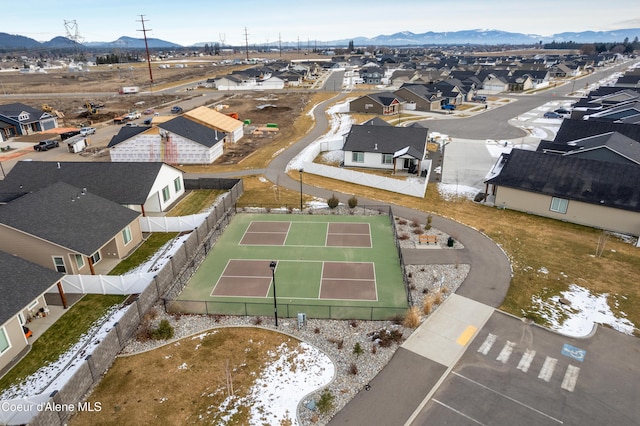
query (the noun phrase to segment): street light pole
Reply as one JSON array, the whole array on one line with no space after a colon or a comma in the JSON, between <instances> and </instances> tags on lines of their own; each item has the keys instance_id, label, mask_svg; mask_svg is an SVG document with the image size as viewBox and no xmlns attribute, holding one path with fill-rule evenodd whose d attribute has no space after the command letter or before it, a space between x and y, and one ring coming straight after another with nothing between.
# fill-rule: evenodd
<instances>
[{"instance_id":1,"label":"street light pole","mask_svg":"<svg viewBox=\"0 0 640 426\"><path fill-rule=\"evenodd\" d=\"M272 271L273 292L274 308L275 326L277 329L278 325L277 309L276 294L275 270L277 264L276 260L270 262L270 267Z\"/></svg>"},{"instance_id":2,"label":"street light pole","mask_svg":"<svg viewBox=\"0 0 640 426\"><path fill-rule=\"evenodd\" d=\"M302 177L303 169L300 169L299 172L300 190L300 213L302 213L303 207L303 196Z\"/></svg>"}]
</instances>

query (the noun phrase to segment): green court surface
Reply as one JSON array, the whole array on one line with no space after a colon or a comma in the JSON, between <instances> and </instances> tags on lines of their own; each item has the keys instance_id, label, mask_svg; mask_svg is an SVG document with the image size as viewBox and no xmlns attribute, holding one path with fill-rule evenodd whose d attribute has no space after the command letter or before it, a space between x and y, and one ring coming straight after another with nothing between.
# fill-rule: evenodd
<instances>
[{"instance_id":1,"label":"green court surface","mask_svg":"<svg viewBox=\"0 0 640 426\"><path fill-rule=\"evenodd\" d=\"M273 287L270 261L276 261L275 278L279 317L294 317L302 311L310 318L361 319L387 319L405 313L408 305L401 270L389 217L385 215L367 216L248 214L242 213L236 215L212 248L177 300L172 303L171 310L178 312L241 315L273 315Z\"/></svg>"}]
</instances>

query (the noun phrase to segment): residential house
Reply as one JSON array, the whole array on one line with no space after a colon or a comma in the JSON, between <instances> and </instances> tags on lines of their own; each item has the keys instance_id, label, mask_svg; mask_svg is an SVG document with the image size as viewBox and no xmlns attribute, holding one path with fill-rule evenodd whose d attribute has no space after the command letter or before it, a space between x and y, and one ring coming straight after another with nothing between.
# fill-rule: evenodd
<instances>
[{"instance_id":1,"label":"residential house","mask_svg":"<svg viewBox=\"0 0 640 426\"><path fill-rule=\"evenodd\" d=\"M614 131L579 139L564 143L557 142L541 141L537 149L539 152L552 153L564 155L622 164L628 164L640 166L640 142L634 140L618 132Z\"/></svg>"},{"instance_id":2,"label":"residential house","mask_svg":"<svg viewBox=\"0 0 640 426\"><path fill-rule=\"evenodd\" d=\"M405 100L391 92L382 92L380 93L374 93L362 96L354 100L349 103L349 111L354 112L367 113L381 115L395 115L399 113Z\"/></svg>"},{"instance_id":3,"label":"residential house","mask_svg":"<svg viewBox=\"0 0 640 426\"><path fill-rule=\"evenodd\" d=\"M593 120L604 121L611 121L636 125L640 124L640 101L626 103L606 109L583 117L584 118L588 118L589 121Z\"/></svg>"},{"instance_id":4,"label":"residential house","mask_svg":"<svg viewBox=\"0 0 640 426\"><path fill-rule=\"evenodd\" d=\"M28 135L56 128L58 126L57 117L49 113L29 106L21 103L8 104L0 105L0 130L5 140L15 136Z\"/></svg>"},{"instance_id":5,"label":"residential house","mask_svg":"<svg viewBox=\"0 0 640 426\"><path fill-rule=\"evenodd\" d=\"M0 291L4 295L0 300L0 371L6 367L28 347L29 341L24 327L28 327L28 322L35 317L48 311L44 295L63 278L64 274L26 260L5 251L0 251L0 274L2 278L0 282Z\"/></svg>"},{"instance_id":6,"label":"residential house","mask_svg":"<svg viewBox=\"0 0 640 426\"><path fill-rule=\"evenodd\" d=\"M395 172L400 171L417 174L421 172L422 161L425 157L429 129L417 127L396 127L386 124L381 126L375 121L370 121L361 125L353 125L345 138L343 149L344 153L344 167L360 167L382 169L391 169Z\"/></svg>"},{"instance_id":7,"label":"residential house","mask_svg":"<svg viewBox=\"0 0 640 426\"><path fill-rule=\"evenodd\" d=\"M224 144L227 134L214 128L203 125L185 116L178 116L155 126L143 128L133 136L129 136L130 132L122 130L112 138L108 145L112 162L163 162L171 164L210 164L222 155Z\"/></svg>"},{"instance_id":8,"label":"residential house","mask_svg":"<svg viewBox=\"0 0 640 426\"><path fill-rule=\"evenodd\" d=\"M554 142L567 143L592 136L599 135L611 132L617 132L630 138L635 141L640 142L640 126L631 124L608 121L583 120L573 119L564 119L555 137Z\"/></svg>"},{"instance_id":9,"label":"residential house","mask_svg":"<svg viewBox=\"0 0 640 426\"><path fill-rule=\"evenodd\" d=\"M184 113L184 117L201 124L227 134L227 141L230 143L237 143L244 135L244 124L243 122L208 107L202 106Z\"/></svg>"},{"instance_id":10,"label":"residential house","mask_svg":"<svg viewBox=\"0 0 640 426\"><path fill-rule=\"evenodd\" d=\"M9 201L28 193L39 190L57 182L62 182L85 189L91 193L143 214L143 216L161 214L176 202L185 192L182 171L165 163L157 162L58 162L36 161L18 161L0 184L0 200Z\"/></svg>"},{"instance_id":11,"label":"residential house","mask_svg":"<svg viewBox=\"0 0 640 426\"><path fill-rule=\"evenodd\" d=\"M359 76L363 84L380 85L385 74L383 69L377 66L368 66L370 67L363 68L359 70Z\"/></svg>"},{"instance_id":12,"label":"residential house","mask_svg":"<svg viewBox=\"0 0 640 426\"><path fill-rule=\"evenodd\" d=\"M140 213L98 196L84 189L62 182L58 182L26 194L0 206L0 250L9 252L30 261L62 273L79 274L107 273L111 268L135 249L142 241L142 234L138 219Z\"/></svg>"},{"instance_id":13,"label":"residential house","mask_svg":"<svg viewBox=\"0 0 640 426\"><path fill-rule=\"evenodd\" d=\"M397 90L393 93L395 94L408 103L414 104L417 111L429 111L440 110L443 99L442 93L432 85L420 84L403 84L400 89Z\"/></svg>"},{"instance_id":14,"label":"residential house","mask_svg":"<svg viewBox=\"0 0 640 426\"><path fill-rule=\"evenodd\" d=\"M508 91L509 87L508 76L501 76L494 73L489 73L483 81L482 88L483 92L488 94L493 93L499 93L503 92Z\"/></svg>"},{"instance_id":15,"label":"residential house","mask_svg":"<svg viewBox=\"0 0 640 426\"><path fill-rule=\"evenodd\" d=\"M640 235L640 185L640 166L633 164L624 164L596 160L573 155L553 155L542 152L514 149L508 154L502 154L486 180L486 194L492 196L494 205L499 207L522 211L556 219L636 236Z\"/></svg>"}]
</instances>

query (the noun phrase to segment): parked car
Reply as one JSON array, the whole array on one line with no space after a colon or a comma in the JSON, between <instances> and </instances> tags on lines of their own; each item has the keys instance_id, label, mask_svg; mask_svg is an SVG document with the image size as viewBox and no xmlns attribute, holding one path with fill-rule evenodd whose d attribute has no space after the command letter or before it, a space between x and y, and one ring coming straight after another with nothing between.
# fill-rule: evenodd
<instances>
[{"instance_id":1,"label":"parked car","mask_svg":"<svg viewBox=\"0 0 640 426\"><path fill-rule=\"evenodd\" d=\"M151 125L153 119L152 118L148 118L143 121L144 125Z\"/></svg>"},{"instance_id":2,"label":"parked car","mask_svg":"<svg viewBox=\"0 0 640 426\"><path fill-rule=\"evenodd\" d=\"M559 119L563 118L562 115L552 111L550 111L545 113L544 113L543 117L545 118L552 119Z\"/></svg>"},{"instance_id":3,"label":"parked car","mask_svg":"<svg viewBox=\"0 0 640 426\"><path fill-rule=\"evenodd\" d=\"M154 113L154 109L150 108L148 109L147 109L142 113L145 115L152 115Z\"/></svg>"},{"instance_id":4,"label":"parked car","mask_svg":"<svg viewBox=\"0 0 640 426\"><path fill-rule=\"evenodd\" d=\"M482 95L475 95L477 96L473 96L472 101L476 102L480 102L483 103L487 101L487 97Z\"/></svg>"},{"instance_id":5,"label":"parked car","mask_svg":"<svg viewBox=\"0 0 640 426\"><path fill-rule=\"evenodd\" d=\"M125 127L138 127L138 124L134 122L129 122L125 124Z\"/></svg>"},{"instance_id":6,"label":"parked car","mask_svg":"<svg viewBox=\"0 0 640 426\"><path fill-rule=\"evenodd\" d=\"M35 145L34 146L34 150L37 151L46 151L52 148L58 147L59 145L60 144L56 141L52 140L44 140Z\"/></svg>"},{"instance_id":7,"label":"parked car","mask_svg":"<svg viewBox=\"0 0 640 426\"><path fill-rule=\"evenodd\" d=\"M445 110L452 111L456 109L456 106L453 104L445 104L441 106L441 109Z\"/></svg>"},{"instance_id":8,"label":"parked car","mask_svg":"<svg viewBox=\"0 0 640 426\"><path fill-rule=\"evenodd\" d=\"M553 111L556 113L562 115L570 115L571 113L571 111L564 108L559 108Z\"/></svg>"},{"instance_id":9,"label":"parked car","mask_svg":"<svg viewBox=\"0 0 640 426\"><path fill-rule=\"evenodd\" d=\"M90 134L95 134L96 130L96 128L92 127L84 127L80 129L80 134L83 136L92 135Z\"/></svg>"},{"instance_id":10,"label":"parked car","mask_svg":"<svg viewBox=\"0 0 640 426\"><path fill-rule=\"evenodd\" d=\"M127 114L127 118L128 116L129 120L133 120L137 119L141 117L141 115L139 112L135 111Z\"/></svg>"},{"instance_id":11,"label":"parked car","mask_svg":"<svg viewBox=\"0 0 640 426\"><path fill-rule=\"evenodd\" d=\"M178 106L175 106L171 108L171 113L175 114L182 113L183 111L182 107Z\"/></svg>"}]
</instances>

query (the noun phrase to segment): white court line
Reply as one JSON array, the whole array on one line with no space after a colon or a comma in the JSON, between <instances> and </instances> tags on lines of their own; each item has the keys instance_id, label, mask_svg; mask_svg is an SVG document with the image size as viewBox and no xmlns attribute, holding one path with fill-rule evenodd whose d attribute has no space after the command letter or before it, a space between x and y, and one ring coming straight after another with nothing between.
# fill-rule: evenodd
<instances>
[{"instance_id":1,"label":"white court line","mask_svg":"<svg viewBox=\"0 0 640 426\"><path fill-rule=\"evenodd\" d=\"M535 350L526 349L525 353L523 354L521 359L517 367L517 369L522 371L523 373L527 372L536 354Z\"/></svg>"},{"instance_id":2,"label":"white court line","mask_svg":"<svg viewBox=\"0 0 640 426\"><path fill-rule=\"evenodd\" d=\"M560 424L565 424L560 420L543 412L532 407L509 396L497 391L490 388L476 381L466 377L456 372L450 373L470 382L477 385L482 388L496 394L517 404L530 410L554 421Z\"/></svg>"},{"instance_id":3,"label":"white court line","mask_svg":"<svg viewBox=\"0 0 640 426\"><path fill-rule=\"evenodd\" d=\"M483 355L487 355L497 338L497 336L493 334L489 333L485 340L479 348L478 348L477 352L479 352L483 354Z\"/></svg>"},{"instance_id":4,"label":"white court line","mask_svg":"<svg viewBox=\"0 0 640 426\"><path fill-rule=\"evenodd\" d=\"M437 399L433 398L432 400L442 406L469 420L479 425L486 426L488 426L483 423L482 423L475 419L459 411L448 405L443 403Z\"/></svg>"},{"instance_id":5,"label":"white court line","mask_svg":"<svg viewBox=\"0 0 640 426\"><path fill-rule=\"evenodd\" d=\"M549 382L553 374L555 366L557 362L557 359L553 358L547 356L538 376L539 379L543 379L547 382Z\"/></svg>"},{"instance_id":6,"label":"white court line","mask_svg":"<svg viewBox=\"0 0 640 426\"><path fill-rule=\"evenodd\" d=\"M515 342L507 341L500 353L496 359L496 360L501 362L504 364L507 362L515 346Z\"/></svg>"},{"instance_id":7,"label":"white court line","mask_svg":"<svg viewBox=\"0 0 640 426\"><path fill-rule=\"evenodd\" d=\"M561 388L573 393L579 374L580 368L572 365L568 365L563 381L561 385Z\"/></svg>"}]
</instances>

